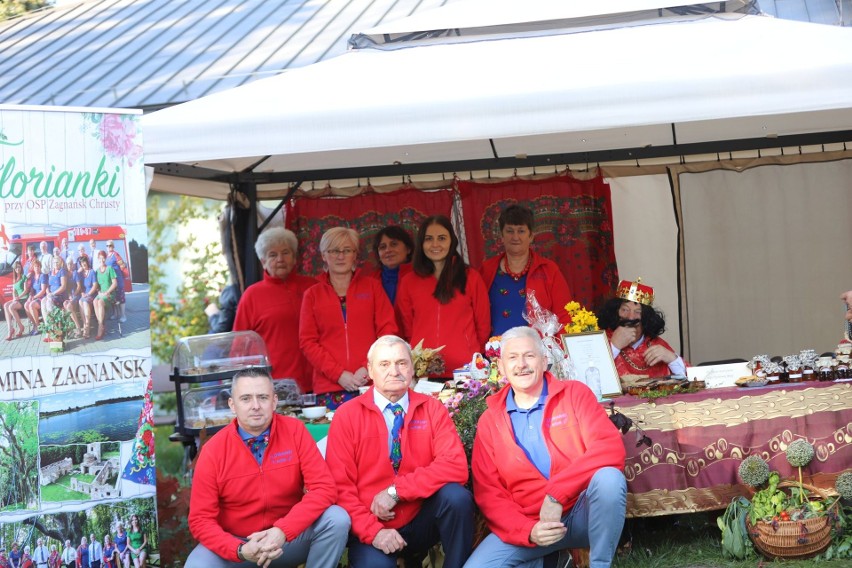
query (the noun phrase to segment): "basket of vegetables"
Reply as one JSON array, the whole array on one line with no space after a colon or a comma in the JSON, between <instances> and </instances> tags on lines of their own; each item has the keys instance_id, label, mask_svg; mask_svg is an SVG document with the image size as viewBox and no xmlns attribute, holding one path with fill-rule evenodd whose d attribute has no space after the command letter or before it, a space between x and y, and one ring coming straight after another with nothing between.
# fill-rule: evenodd
<instances>
[{"instance_id":1,"label":"basket of vegetables","mask_svg":"<svg viewBox=\"0 0 852 568\"><path fill-rule=\"evenodd\" d=\"M769 558L781 558L790 559L811 557L821 553L829 546L832 536L832 528L831 517L827 514L830 507L824 504L829 500L819 488L804 484L801 489L796 482L778 482L774 484L770 481L769 487L755 494L747 523L748 532L756 548ZM802 489L808 493L801 503L797 492ZM757 497L763 492L774 492L773 494L767 493L765 498ZM789 497L785 489L791 492Z\"/></svg>"},{"instance_id":2,"label":"basket of vegetables","mask_svg":"<svg viewBox=\"0 0 852 568\"><path fill-rule=\"evenodd\" d=\"M813 447L806 440L795 440L787 449L787 458L791 465L799 468L799 482L781 481L778 473L769 471L768 464L758 456L750 456L743 461L739 470L741 479L746 483L755 487L762 487L752 497L746 524L748 534L757 549L770 559L778 558L795 559L816 556L825 550L831 542L834 516L828 513L836 506L838 499L827 496L820 488L803 483L801 477L801 467L806 466L813 457Z\"/></svg>"}]
</instances>

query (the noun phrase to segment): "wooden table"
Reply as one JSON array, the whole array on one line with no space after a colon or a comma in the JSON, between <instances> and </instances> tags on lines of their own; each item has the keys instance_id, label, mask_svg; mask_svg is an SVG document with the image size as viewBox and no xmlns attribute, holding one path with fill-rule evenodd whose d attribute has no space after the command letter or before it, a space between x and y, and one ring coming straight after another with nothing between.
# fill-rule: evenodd
<instances>
[{"instance_id":1,"label":"wooden table","mask_svg":"<svg viewBox=\"0 0 852 568\"><path fill-rule=\"evenodd\" d=\"M653 442L652 447L636 446L637 439L633 430L623 437L627 453L625 472L628 483L627 517L642 517L725 509L734 496L749 496L748 488L740 483L736 472L744 456L757 453L785 478L797 477L797 471L788 464L785 454L788 443L803 437L815 446L816 457L803 471L806 482L833 492L834 481L839 473L852 468L852 383L802 383L776 385L759 388L723 388L662 398L652 402L633 396L615 398L616 408L641 426Z\"/></svg>"}]
</instances>

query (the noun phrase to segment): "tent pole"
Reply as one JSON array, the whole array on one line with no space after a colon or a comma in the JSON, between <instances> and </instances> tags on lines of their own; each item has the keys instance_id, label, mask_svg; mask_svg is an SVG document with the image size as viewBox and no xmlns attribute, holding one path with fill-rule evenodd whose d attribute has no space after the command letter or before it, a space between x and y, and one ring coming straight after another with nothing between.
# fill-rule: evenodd
<instances>
[{"instance_id":1,"label":"tent pole","mask_svg":"<svg viewBox=\"0 0 852 568\"><path fill-rule=\"evenodd\" d=\"M248 200L247 219L245 231L245 238L243 244L243 270L246 287L259 281L260 277L257 257L254 250L254 245L257 239L258 232L257 219L257 184L253 182L241 182L237 184L237 190L244 194Z\"/></svg>"},{"instance_id":2,"label":"tent pole","mask_svg":"<svg viewBox=\"0 0 852 568\"><path fill-rule=\"evenodd\" d=\"M300 180L295 183L288 191L287 195L282 199L276 207L264 220L256 232L261 233L282 208L287 201L291 199L293 195L299 188L304 183Z\"/></svg>"}]
</instances>

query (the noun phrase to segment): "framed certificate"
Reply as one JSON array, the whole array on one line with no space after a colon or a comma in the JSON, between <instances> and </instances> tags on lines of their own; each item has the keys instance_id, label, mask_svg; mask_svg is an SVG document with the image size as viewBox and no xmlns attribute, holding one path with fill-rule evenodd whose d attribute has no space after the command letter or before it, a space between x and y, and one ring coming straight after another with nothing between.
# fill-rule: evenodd
<instances>
[{"instance_id":1,"label":"framed certificate","mask_svg":"<svg viewBox=\"0 0 852 568\"><path fill-rule=\"evenodd\" d=\"M562 342L565 350L569 355L577 373L578 379L586 384L587 371L592 366L596 367L600 376L601 392L604 397L615 397L622 394L621 384L612 355L611 347L604 331L596 331L577 334L562 335Z\"/></svg>"}]
</instances>

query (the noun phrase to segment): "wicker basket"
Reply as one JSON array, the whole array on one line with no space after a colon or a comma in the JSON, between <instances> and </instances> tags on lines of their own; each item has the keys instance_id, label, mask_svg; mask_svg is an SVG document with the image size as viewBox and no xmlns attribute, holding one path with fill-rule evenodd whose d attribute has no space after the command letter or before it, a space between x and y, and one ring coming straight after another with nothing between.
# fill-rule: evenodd
<instances>
[{"instance_id":1,"label":"wicker basket","mask_svg":"<svg viewBox=\"0 0 852 568\"><path fill-rule=\"evenodd\" d=\"M762 521L758 521L754 526L747 520L747 529L755 547L769 559L779 558L790 559L796 559L813 557L821 553L829 546L832 536L832 526L830 517L827 510L825 515L794 521L777 521L777 529L773 527L773 523ZM825 500L826 496L819 488L805 484L801 485L813 495L812 500ZM778 488L798 487L798 483L790 482L780 482Z\"/></svg>"}]
</instances>

